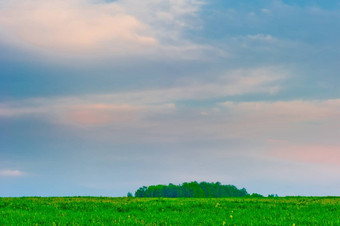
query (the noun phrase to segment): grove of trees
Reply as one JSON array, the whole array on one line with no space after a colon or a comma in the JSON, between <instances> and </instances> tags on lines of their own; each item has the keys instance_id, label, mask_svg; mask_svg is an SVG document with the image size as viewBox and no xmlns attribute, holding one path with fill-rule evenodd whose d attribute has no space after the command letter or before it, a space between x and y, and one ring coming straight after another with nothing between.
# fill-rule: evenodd
<instances>
[{"instance_id":1,"label":"grove of trees","mask_svg":"<svg viewBox=\"0 0 340 226\"><path fill-rule=\"evenodd\" d=\"M208 197L240 197L249 196L249 195L245 188L239 189L233 185L223 185L219 182L214 183L202 182L199 183L195 181L196 182L185 183L178 185L171 184L167 185L155 185L147 187L147 186L140 187L135 193L135 197L174 197L172 198L179 197L195 197L199 198Z\"/></svg>"}]
</instances>

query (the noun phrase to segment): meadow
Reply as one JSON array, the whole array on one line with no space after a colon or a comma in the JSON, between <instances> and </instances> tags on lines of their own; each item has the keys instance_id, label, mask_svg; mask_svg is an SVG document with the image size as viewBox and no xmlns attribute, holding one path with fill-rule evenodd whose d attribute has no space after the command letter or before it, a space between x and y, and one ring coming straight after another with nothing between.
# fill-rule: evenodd
<instances>
[{"instance_id":1,"label":"meadow","mask_svg":"<svg viewBox=\"0 0 340 226\"><path fill-rule=\"evenodd\" d=\"M211 225L331 225L340 225L340 197L294 197L260 198L245 197L239 198L124 198L90 197L24 197L20 198L0 198L0 225L114 225Z\"/></svg>"}]
</instances>

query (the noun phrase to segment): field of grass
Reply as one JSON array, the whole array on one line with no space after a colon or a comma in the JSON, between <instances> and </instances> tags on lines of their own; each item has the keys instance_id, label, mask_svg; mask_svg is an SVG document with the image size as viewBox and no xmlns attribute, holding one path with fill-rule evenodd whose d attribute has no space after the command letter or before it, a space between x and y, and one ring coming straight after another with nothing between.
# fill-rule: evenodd
<instances>
[{"instance_id":1,"label":"field of grass","mask_svg":"<svg viewBox=\"0 0 340 226\"><path fill-rule=\"evenodd\" d=\"M127 225L340 225L340 197L294 197L272 198L161 198L118 198L96 197L54 197L48 198L26 197L24 198L0 198L0 225L38 225L42 224L51 225L110 225L114 224Z\"/></svg>"}]
</instances>

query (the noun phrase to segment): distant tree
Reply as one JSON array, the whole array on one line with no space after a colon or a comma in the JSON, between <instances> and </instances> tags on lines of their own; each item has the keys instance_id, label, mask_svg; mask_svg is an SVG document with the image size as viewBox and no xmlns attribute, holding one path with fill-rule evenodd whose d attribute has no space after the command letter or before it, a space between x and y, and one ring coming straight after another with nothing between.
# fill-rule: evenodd
<instances>
[{"instance_id":1,"label":"distant tree","mask_svg":"<svg viewBox=\"0 0 340 226\"><path fill-rule=\"evenodd\" d=\"M278 197L278 195L276 194L269 194L268 197Z\"/></svg>"},{"instance_id":2,"label":"distant tree","mask_svg":"<svg viewBox=\"0 0 340 226\"><path fill-rule=\"evenodd\" d=\"M127 195L127 197L133 197L132 193L130 192L128 192Z\"/></svg>"},{"instance_id":3,"label":"distant tree","mask_svg":"<svg viewBox=\"0 0 340 226\"><path fill-rule=\"evenodd\" d=\"M263 195L256 193L251 193L253 194L249 197L265 197Z\"/></svg>"},{"instance_id":4,"label":"distant tree","mask_svg":"<svg viewBox=\"0 0 340 226\"><path fill-rule=\"evenodd\" d=\"M194 197L198 198L203 197L240 197L249 196L245 188L239 189L232 185L223 185L219 182L214 183L202 182L199 183L196 181L190 183L186 182L180 185L168 184L170 185L153 185L148 187L144 186L139 188L135 193L135 197Z\"/></svg>"}]
</instances>

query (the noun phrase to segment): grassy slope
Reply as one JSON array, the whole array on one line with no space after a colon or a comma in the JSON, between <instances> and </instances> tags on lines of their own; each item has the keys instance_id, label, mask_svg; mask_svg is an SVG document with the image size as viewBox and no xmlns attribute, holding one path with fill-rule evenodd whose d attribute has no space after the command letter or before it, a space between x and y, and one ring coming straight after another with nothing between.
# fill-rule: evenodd
<instances>
[{"instance_id":1,"label":"grassy slope","mask_svg":"<svg viewBox=\"0 0 340 226\"><path fill-rule=\"evenodd\" d=\"M47 198L29 197L27 198L0 198L0 225L44 224L51 225L63 225L67 224L76 225L87 225L91 224L104 225L114 224L135 225L145 224L150 225L226 225L234 224L239 225L295 225L340 225L340 197L334 197L323 198L315 197L297 197L275 198L221 198L217 199L211 198L202 199L188 198L171 199L161 198L113 198L91 197L81 197Z\"/></svg>"}]
</instances>

